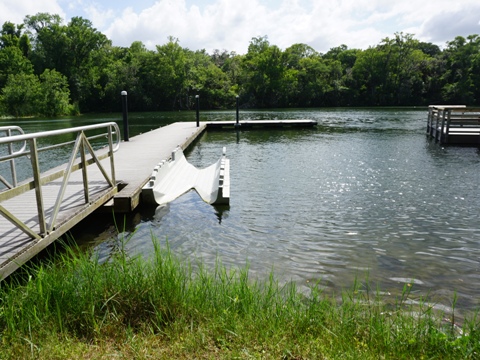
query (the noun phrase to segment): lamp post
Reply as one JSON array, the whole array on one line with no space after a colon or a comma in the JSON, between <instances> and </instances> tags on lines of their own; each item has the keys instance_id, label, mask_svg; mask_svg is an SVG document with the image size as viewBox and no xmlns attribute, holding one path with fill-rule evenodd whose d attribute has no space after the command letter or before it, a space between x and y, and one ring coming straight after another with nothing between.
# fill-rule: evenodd
<instances>
[{"instance_id":1,"label":"lamp post","mask_svg":"<svg viewBox=\"0 0 480 360\"><path fill-rule=\"evenodd\" d=\"M196 102L196 126L199 127L199 95L197 95L195 96Z\"/></svg>"},{"instance_id":2,"label":"lamp post","mask_svg":"<svg viewBox=\"0 0 480 360\"><path fill-rule=\"evenodd\" d=\"M122 99L123 119L124 140L125 141L129 141L129 132L128 115L127 96L127 91L122 91L121 93Z\"/></svg>"},{"instance_id":3,"label":"lamp post","mask_svg":"<svg viewBox=\"0 0 480 360\"><path fill-rule=\"evenodd\" d=\"M234 126L238 126L240 125L239 122L239 97L237 94L236 99L236 125Z\"/></svg>"}]
</instances>

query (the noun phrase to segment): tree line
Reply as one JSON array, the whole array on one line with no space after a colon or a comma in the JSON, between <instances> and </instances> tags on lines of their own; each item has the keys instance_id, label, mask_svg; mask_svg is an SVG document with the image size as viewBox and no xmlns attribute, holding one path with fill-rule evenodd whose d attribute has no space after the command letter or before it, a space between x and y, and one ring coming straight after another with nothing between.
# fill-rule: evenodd
<instances>
[{"instance_id":1,"label":"tree line","mask_svg":"<svg viewBox=\"0 0 480 360\"><path fill-rule=\"evenodd\" d=\"M170 36L166 43L149 51L141 41L135 41L128 47L113 46L111 41L94 27L90 21L81 17L73 17L66 25L60 16L46 13L40 13L27 17L22 24L4 22L0 34L0 115L21 116L39 115L52 116L90 112L119 112L121 90L128 90L130 111L148 111L190 109L195 106L195 95L199 95L203 109L233 108L238 94L241 106L247 108L350 106L406 106L444 103L473 105L480 104L480 35L459 36L448 42L443 50L434 44L417 41L412 34L398 33L365 50L351 49L344 45L333 48L324 54L303 43L294 44L284 50L270 43L267 36L251 38L246 55L217 49L211 55L204 50L193 51L181 46L178 39Z\"/></svg>"}]
</instances>

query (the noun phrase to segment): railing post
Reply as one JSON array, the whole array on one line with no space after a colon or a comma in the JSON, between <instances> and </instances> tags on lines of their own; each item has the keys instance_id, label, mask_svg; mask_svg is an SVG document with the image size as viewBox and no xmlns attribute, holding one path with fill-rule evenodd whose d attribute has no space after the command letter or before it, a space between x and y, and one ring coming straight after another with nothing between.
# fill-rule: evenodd
<instances>
[{"instance_id":1,"label":"railing post","mask_svg":"<svg viewBox=\"0 0 480 360\"><path fill-rule=\"evenodd\" d=\"M12 181L13 187L16 187L17 185L17 179L16 172L15 161L13 158L10 160L10 164L12 176ZM10 141L9 145L8 143L9 155L12 155L13 153L13 145ZM12 135L11 130L12 129L8 129L7 132L7 136L9 137Z\"/></svg>"},{"instance_id":2,"label":"railing post","mask_svg":"<svg viewBox=\"0 0 480 360\"><path fill-rule=\"evenodd\" d=\"M85 203L90 203L89 188L88 180L87 165L85 149L85 139L82 135L80 141L79 145L79 149L81 157L82 176L83 180L84 192Z\"/></svg>"},{"instance_id":3,"label":"railing post","mask_svg":"<svg viewBox=\"0 0 480 360\"><path fill-rule=\"evenodd\" d=\"M116 183L115 170L114 160L113 141L112 128L110 125L108 128L108 139L109 153L111 172L111 178L114 185L115 187Z\"/></svg>"},{"instance_id":4,"label":"railing post","mask_svg":"<svg viewBox=\"0 0 480 360\"><path fill-rule=\"evenodd\" d=\"M445 131L444 142L446 145L448 142L449 132L451 119L451 115L452 109L448 109L447 115L447 119ZM442 127L442 135L443 133L443 125Z\"/></svg>"},{"instance_id":5,"label":"railing post","mask_svg":"<svg viewBox=\"0 0 480 360\"><path fill-rule=\"evenodd\" d=\"M199 127L199 95L197 95L195 96L196 100L196 126Z\"/></svg>"},{"instance_id":6,"label":"railing post","mask_svg":"<svg viewBox=\"0 0 480 360\"><path fill-rule=\"evenodd\" d=\"M123 120L124 140L125 141L129 141L129 132L128 115L127 96L127 91L123 91L121 92L122 100Z\"/></svg>"},{"instance_id":7,"label":"railing post","mask_svg":"<svg viewBox=\"0 0 480 360\"><path fill-rule=\"evenodd\" d=\"M37 146L35 137L30 140L30 150L31 160L34 182L36 198L38 217L40 232L41 235L47 235L46 223L43 200L41 185L40 167L39 166Z\"/></svg>"}]
</instances>

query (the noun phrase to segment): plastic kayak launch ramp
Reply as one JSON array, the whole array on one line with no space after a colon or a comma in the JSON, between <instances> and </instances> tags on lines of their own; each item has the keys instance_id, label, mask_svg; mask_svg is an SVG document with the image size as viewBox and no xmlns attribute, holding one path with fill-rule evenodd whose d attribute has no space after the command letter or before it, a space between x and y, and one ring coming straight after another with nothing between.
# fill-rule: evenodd
<instances>
[{"instance_id":1,"label":"plastic kayak launch ramp","mask_svg":"<svg viewBox=\"0 0 480 360\"><path fill-rule=\"evenodd\" d=\"M145 203L155 205L162 205L170 202L192 189L195 189L202 199L209 204L229 204L230 194L229 158L228 160L225 154L226 150L224 146L222 156L217 162L203 169L198 169L187 161L182 150L178 147L172 152L172 156L170 160L160 162L154 169L147 185L142 188L142 199Z\"/></svg>"}]
</instances>

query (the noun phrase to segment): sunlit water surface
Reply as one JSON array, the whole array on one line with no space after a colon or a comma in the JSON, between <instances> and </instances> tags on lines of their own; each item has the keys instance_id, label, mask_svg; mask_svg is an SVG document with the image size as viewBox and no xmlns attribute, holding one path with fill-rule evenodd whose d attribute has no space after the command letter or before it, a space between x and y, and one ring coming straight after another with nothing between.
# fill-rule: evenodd
<instances>
[{"instance_id":1,"label":"sunlit water surface","mask_svg":"<svg viewBox=\"0 0 480 360\"><path fill-rule=\"evenodd\" d=\"M111 223L105 223L79 233L80 241L94 246L100 257L106 258L117 248L119 238L136 231L126 246L129 252L149 256L153 250L152 235L162 243L168 242L171 249L182 258L195 262L199 259L212 268L218 259L226 266L242 267L248 263L252 276L265 277L273 270L282 282L295 281L300 289L307 292L310 285L318 282L328 290L338 291L352 286L355 278L363 282L368 277L371 284L386 292L398 293L406 283L413 284L413 294L427 295L441 307L450 307L455 291L459 298L457 306L464 309L478 309L480 292L480 201L478 187L480 183L480 154L477 148L443 147L425 138L426 114L426 109L324 109L312 110L241 112L243 119L315 119L319 125L313 129L256 130L239 132L231 131L209 131L186 153L189 161L199 167L205 167L218 159L225 145L231 164L231 201L229 207L214 207L203 202L193 190L164 207L143 210L128 218L126 233L118 234ZM130 136L173 121L194 120L194 113L159 113L133 116ZM201 120L234 120L234 112L203 112Z\"/></svg>"}]
</instances>

